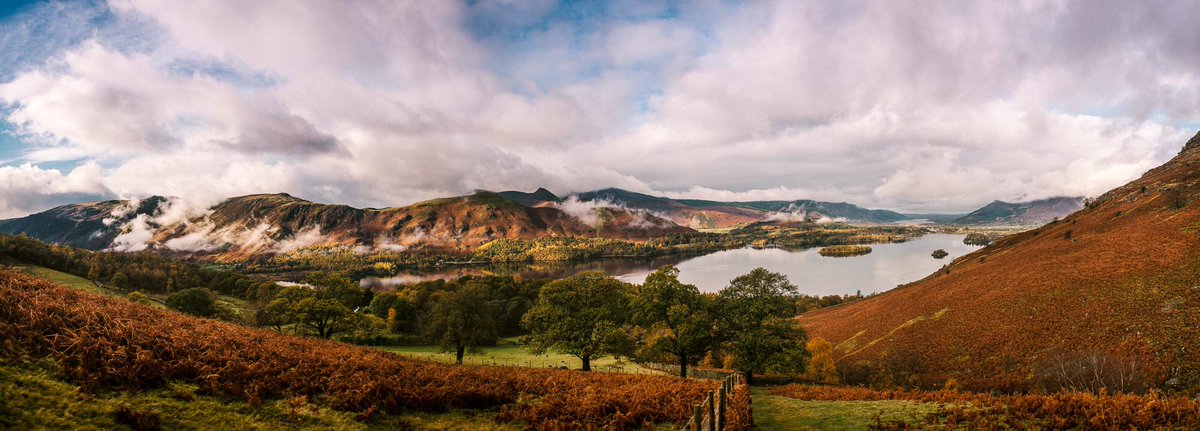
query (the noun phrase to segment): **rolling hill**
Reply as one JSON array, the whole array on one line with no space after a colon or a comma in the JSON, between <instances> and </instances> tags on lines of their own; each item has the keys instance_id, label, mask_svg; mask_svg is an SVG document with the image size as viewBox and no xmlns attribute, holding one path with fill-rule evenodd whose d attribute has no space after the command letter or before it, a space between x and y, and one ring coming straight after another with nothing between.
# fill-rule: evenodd
<instances>
[{"instance_id":1,"label":"rolling hill","mask_svg":"<svg viewBox=\"0 0 1200 431\"><path fill-rule=\"evenodd\" d=\"M954 224L973 225L1041 225L1066 216L1084 207L1084 199L1080 197L1055 197L1027 202L1010 203L997 200L953 221Z\"/></svg>"},{"instance_id":2,"label":"rolling hill","mask_svg":"<svg viewBox=\"0 0 1200 431\"><path fill-rule=\"evenodd\" d=\"M1140 386L1191 389L1200 387L1200 136L1196 135L1175 158L1130 183L1105 193L1085 208L1057 222L1005 238L985 248L957 259L932 276L866 300L805 314L799 318L810 334L831 340L840 369L872 375L872 380L935 387L952 379L971 389L1025 390L1057 384L1074 370L1096 370L1135 391Z\"/></svg>"}]
</instances>

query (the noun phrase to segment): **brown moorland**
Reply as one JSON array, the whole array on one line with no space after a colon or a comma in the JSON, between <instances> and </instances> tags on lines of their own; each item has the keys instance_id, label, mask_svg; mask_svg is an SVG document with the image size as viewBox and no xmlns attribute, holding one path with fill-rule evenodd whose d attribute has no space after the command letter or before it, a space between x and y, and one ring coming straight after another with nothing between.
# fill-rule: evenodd
<instances>
[{"instance_id":1,"label":"brown moorland","mask_svg":"<svg viewBox=\"0 0 1200 431\"><path fill-rule=\"evenodd\" d=\"M959 258L931 276L866 300L804 314L798 318L811 334L832 341L840 369L860 371L856 378L866 383L919 387L939 387L951 379L970 389L996 390L1079 389L1140 390L1156 387L1190 391L1200 387L1200 137L1198 133L1176 157L1132 182L1104 194L1065 219L996 241L988 247ZM1094 376L1073 376L1071 369L1101 370Z\"/></svg>"},{"instance_id":2,"label":"brown moorland","mask_svg":"<svg viewBox=\"0 0 1200 431\"><path fill-rule=\"evenodd\" d=\"M359 412L364 420L376 414L409 411L437 411L453 408L494 410L501 421L521 422L534 429L629 429L668 422L683 424L707 391L717 388L718 382L663 377L497 367L450 366L404 359L389 353L327 341L290 336L189 316L70 289L14 272L0 269L0 357L43 357L55 360L70 380L85 388L140 389L158 387L177 380L196 384L202 393L241 399L255 406L268 399L304 397L339 410ZM736 390L734 412L749 411L748 389L744 384ZM733 429L750 429L749 415L734 413Z\"/></svg>"}]
</instances>

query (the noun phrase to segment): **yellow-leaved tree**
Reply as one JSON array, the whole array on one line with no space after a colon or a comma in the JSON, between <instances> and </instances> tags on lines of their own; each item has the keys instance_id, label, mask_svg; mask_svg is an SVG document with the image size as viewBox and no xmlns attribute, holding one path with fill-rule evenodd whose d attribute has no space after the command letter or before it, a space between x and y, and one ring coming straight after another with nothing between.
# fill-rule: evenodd
<instances>
[{"instance_id":1,"label":"yellow-leaved tree","mask_svg":"<svg viewBox=\"0 0 1200 431\"><path fill-rule=\"evenodd\" d=\"M805 378L813 382L827 384L835 384L839 383L839 379L833 357L833 348L830 342L820 337L814 337L807 342L806 349L811 353L811 358L806 369Z\"/></svg>"}]
</instances>

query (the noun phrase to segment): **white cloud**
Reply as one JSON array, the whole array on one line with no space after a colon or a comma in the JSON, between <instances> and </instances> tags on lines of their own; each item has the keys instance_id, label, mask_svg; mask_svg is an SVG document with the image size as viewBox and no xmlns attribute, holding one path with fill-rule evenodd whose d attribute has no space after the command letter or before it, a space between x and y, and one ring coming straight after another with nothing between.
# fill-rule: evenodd
<instances>
[{"instance_id":1,"label":"white cloud","mask_svg":"<svg viewBox=\"0 0 1200 431\"><path fill-rule=\"evenodd\" d=\"M99 165L92 163L85 163L73 169L65 175L58 169L46 169L27 163L17 166L0 166L0 219L23 216L32 212L63 204L102 199L114 194L103 184L103 172Z\"/></svg>"},{"instance_id":2,"label":"white cloud","mask_svg":"<svg viewBox=\"0 0 1200 431\"><path fill-rule=\"evenodd\" d=\"M593 15L556 14L553 2L364 1L352 5L312 1L213 1L185 3L150 0L119 0L108 5L120 31L99 29L78 43L41 44L48 60L1 73L0 104L30 162L86 160L88 182L58 187L67 175L32 165L0 168L0 180L14 184L0 196L0 214L14 215L98 196L176 195L206 205L228 196L283 191L319 201L381 208L478 189L552 189L572 192L611 187L683 197L735 200L811 198L908 211L967 210L994 199L1098 194L1169 158L1194 131L1185 129L1200 116L1200 29L1191 22L1200 5L1119 2L947 2L918 7L894 2L702 2L675 8L644 2L606 3ZM20 46L36 32L20 31L6 36L5 45ZM91 17L99 12L67 8L54 13ZM13 18L46 21L46 14Z\"/></svg>"}]
</instances>

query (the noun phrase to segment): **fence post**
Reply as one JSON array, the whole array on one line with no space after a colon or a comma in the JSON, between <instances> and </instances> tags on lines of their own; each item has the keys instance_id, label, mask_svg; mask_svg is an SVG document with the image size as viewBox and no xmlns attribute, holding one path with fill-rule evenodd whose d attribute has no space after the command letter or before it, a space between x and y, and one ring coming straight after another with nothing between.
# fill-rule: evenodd
<instances>
[{"instance_id":1,"label":"fence post","mask_svg":"<svg viewBox=\"0 0 1200 431\"><path fill-rule=\"evenodd\" d=\"M727 391L726 387L729 381L723 381L722 385L719 389L719 395L717 399L718 403L716 423L717 423L717 429L723 430L725 427L725 420L727 401Z\"/></svg>"},{"instance_id":2,"label":"fence post","mask_svg":"<svg viewBox=\"0 0 1200 431\"><path fill-rule=\"evenodd\" d=\"M716 406L713 402L713 391L709 389L707 402L708 404L708 431L716 431Z\"/></svg>"},{"instance_id":3,"label":"fence post","mask_svg":"<svg viewBox=\"0 0 1200 431\"><path fill-rule=\"evenodd\" d=\"M701 431L702 417L702 407L699 403L693 407L693 412L692 431Z\"/></svg>"}]
</instances>

